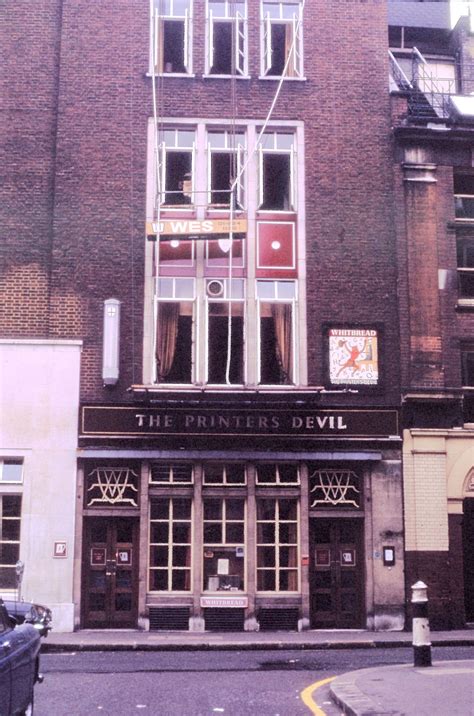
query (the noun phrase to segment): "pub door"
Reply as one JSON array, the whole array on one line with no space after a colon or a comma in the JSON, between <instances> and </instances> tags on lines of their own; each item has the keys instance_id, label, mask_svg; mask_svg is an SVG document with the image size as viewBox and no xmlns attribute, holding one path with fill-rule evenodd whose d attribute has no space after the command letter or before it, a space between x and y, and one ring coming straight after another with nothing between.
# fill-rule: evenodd
<instances>
[{"instance_id":1,"label":"pub door","mask_svg":"<svg viewBox=\"0 0 474 716\"><path fill-rule=\"evenodd\" d=\"M82 570L82 624L84 628L136 628L138 611L138 519L127 517L95 517L85 519L84 528L84 548Z\"/></svg>"},{"instance_id":2,"label":"pub door","mask_svg":"<svg viewBox=\"0 0 474 716\"><path fill-rule=\"evenodd\" d=\"M364 601L363 597L364 579L364 563L362 545L362 533L363 521L359 519L334 518L336 519L313 519L310 524L311 556L310 583L311 628L359 628L363 626L363 617Z\"/></svg>"}]
</instances>

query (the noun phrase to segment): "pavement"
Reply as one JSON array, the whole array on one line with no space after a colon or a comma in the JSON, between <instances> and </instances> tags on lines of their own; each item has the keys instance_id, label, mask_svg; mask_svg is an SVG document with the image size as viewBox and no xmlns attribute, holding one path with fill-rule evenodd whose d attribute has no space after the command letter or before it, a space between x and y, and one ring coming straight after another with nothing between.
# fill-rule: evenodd
<instances>
[{"instance_id":1,"label":"pavement","mask_svg":"<svg viewBox=\"0 0 474 716\"><path fill-rule=\"evenodd\" d=\"M410 664L383 666L349 672L335 678L330 685L331 697L345 713L354 716L474 716L474 659L455 661L434 661L432 667L415 667ZM118 630L82 630L72 633L57 633L53 630L42 642L42 653L89 651L177 651L220 650L357 649L412 647L412 636L411 632L375 632L363 630L323 630L299 632L195 632ZM474 648L474 628L455 631L431 631L431 646L465 646Z\"/></svg>"}]
</instances>

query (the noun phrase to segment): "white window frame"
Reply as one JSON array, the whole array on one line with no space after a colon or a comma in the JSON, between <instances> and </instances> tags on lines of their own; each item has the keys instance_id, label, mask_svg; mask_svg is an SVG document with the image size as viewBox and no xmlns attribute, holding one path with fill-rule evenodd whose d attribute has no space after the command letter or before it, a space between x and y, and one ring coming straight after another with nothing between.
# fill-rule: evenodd
<instances>
[{"instance_id":1,"label":"white window frame","mask_svg":"<svg viewBox=\"0 0 474 716\"><path fill-rule=\"evenodd\" d=\"M179 497L175 495L166 496L160 495L150 495L150 507L148 523L148 566L147 582L148 592L156 594L175 593L190 594L193 590L193 537L194 499L190 496ZM167 590L161 590L152 589L152 574L156 571L165 571L165 567L153 567L151 564L151 550L152 546L165 546L165 543L151 541L152 523L161 523L166 522L168 526L168 561L166 569L167 577ZM172 588L173 569L174 567L172 555L174 546L184 546L189 549L190 559L190 563L189 567L178 567L176 568L189 571L189 589L183 590L176 590ZM175 543L173 539L173 525L178 522L189 523L189 527L190 541L186 543ZM154 499L159 500L166 500L168 503L168 518L165 520L151 517L151 503ZM174 500L184 499L189 501L191 506L190 514L190 518L185 520L182 518L174 519Z\"/></svg>"},{"instance_id":2,"label":"white window frame","mask_svg":"<svg viewBox=\"0 0 474 716\"><path fill-rule=\"evenodd\" d=\"M20 555L21 541L21 534L23 515L23 494L20 492L3 491L0 494L0 545L7 544L18 545L18 555ZM20 512L19 516L3 516L3 499L14 498L12 497L20 499ZM20 528L20 534L18 539L4 539L3 521L14 521L19 522ZM0 565L1 568L11 570L15 573L15 564L3 562ZM0 582L0 592L2 591L6 593L12 591L16 588L16 584L12 586L3 586ZM3 483L6 484L19 484L17 483Z\"/></svg>"},{"instance_id":3,"label":"white window frame","mask_svg":"<svg viewBox=\"0 0 474 716\"><path fill-rule=\"evenodd\" d=\"M285 213L295 213L297 204L296 188L297 184L296 169L297 165L296 154L296 136L283 132L273 131L275 132L266 132L264 135L265 141L259 144L258 149L258 211L268 211L274 213L284 212ZM287 209L273 209L269 208L261 209L265 199L264 192L264 154L278 154L289 155L290 159L289 196L290 207ZM278 146L278 136L292 136L292 144L291 148L282 148Z\"/></svg>"},{"instance_id":4,"label":"white window frame","mask_svg":"<svg viewBox=\"0 0 474 716\"><path fill-rule=\"evenodd\" d=\"M155 74L164 75L190 75L192 72L192 32L193 0L189 0L189 9L186 9L184 15L174 10L175 0L167 0L170 8L169 13L159 14L159 0L152 0L152 5L150 21L150 75L154 67ZM182 21L184 25L184 30L183 63L185 68L185 72L165 72L164 65L164 56L161 62L163 66L160 70L160 65L157 40L160 35L160 28L160 24L164 27L165 21ZM161 34L165 34L162 29Z\"/></svg>"},{"instance_id":5,"label":"white window frame","mask_svg":"<svg viewBox=\"0 0 474 716\"><path fill-rule=\"evenodd\" d=\"M182 465L186 463L180 463L176 461L170 461L172 462L162 463L162 468L168 468L169 480L153 480L153 464L150 464L149 481L150 485L166 485L179 487L180 486L188 487L194 484L194 465L189 465L191 473L189 481L175 480L174 477L174 473L178 465Z\"/></svg>"},{"instance_id":6,"label":"white window frame","mask_svg":"<svg viewBox=\"0 0 474 716\"><path fill-rule=\"evenodd\" d=\"M223 495L215 496L207 495L203 495L202 500L203 528L203 548L202 552L203 568L203 577L204 575L204 552L208 549L223 550L230 550L238 547L243 548L244 552L242 571L242 576L243 588L236 591L239 593L245 592L247 587L246 541L247 533L247 500L245 494L231 497ZM215 519L205 519L204 514L204 502L212 500L221 502L221 516L219 520ZM243 519L238 520L227 518L228 500L237 500L243 502ZM221 524L221 542L207 542L205 538L204 531L206 524ZM243 525L243 543L232 542L227 540L227 529L229 524L236 524ZM208 593L215 590L205 589L203 584L203 591Z\"/></svg>"},{"instance_id":7,"label":"white window frame","mask_svg":"<svg viewBox=\"0 0 474 716\"><path fill-rule=\"evenodd\" d=\"M293 594L301 592L301 577L300 560L301 538L299 526L300 524L300 498L297 496L269 496L267 497L259 495L256 501L263 500L273 500L276 502L275 521L258 519L258 503L256 514L256 537L257 555L255 567L256 571L256 590L259 595L263 593L270 594L278 593L283 594ZM286 570L291 570L296 572L297 590L280 590L279 583L280 572ZM259 566L258 557L258 547L273 547L275 552L275 566L267 568L263 566ZM292 547L296 547L296 562L295 567L285 567L280 565L280 548L285 546ZM275 543L266 543L258 541L258 528L259 524L275 524ZM258 590L258 574L265 571L274 571L275 575L275 590ZM296 501L296 520L284 520L280 519L280 502L285 501ZM280 541L280 526L283 524L296 524L296 543L284 543Z\"/></svg>"},{"instance_id":8,"label":"white window frame","mask_svg":"<svg viewBox=\"0 0 474 716\"><path fill-rule=\"evenodd\" d=\"M207 200L208 205L212 206L212 155L220 153L230 154L235 151L236 157L236 170L237 174L236 193L237 206L234 206L234 210L240 210L244 209L245 193L244 166L246 154L246 138L244 132L235 133L235 140L230 130L223 130L221 131L208 131L207 154L207 189L208 193ZM213 147L208 138L213 134L221 134L224 138L224 147ZM228 212L228 206L223 209Z\"/></svg>"},{"instance_id":9,"label":"white window frame","mask_svg":"<svg viewBox=\"0 0 474 716\"><path fill-rule=\"evenodd\" d=\"M204 372L206 385L219 386L228 384L224 383L211 383L209 380L209 330L210 304L219 304L224 305L227 310L230 302L233 305L241 305L243 308L242 316L243 328L243 350L242 361L243 359L242 383L231 383L232 387L240 387L247 384L247 363L246 356L247 334L247 313L246 290L246 279L234 278L232 279L218 279L224 284L224 292L222 296L218 297L214 297L207 295L206 289L205 304L205 359ZM237 286L242 286L242 293L239 292Z\"/></svg>"},{"instance_id":10,"label":"white window frame","mask_svg":"<svg viewBox=\"0 0 474 716\"><path fill-rule=\"evenodd\" d=\"M214 73L211 74L211 69L214 63L214 25L221 22L232 23L232 35L235 39L234 53L234 57L236 72L236 76L248 76L248 33L247 10L247 0L245 0L244 16L237 10L232 15L232 3L228 0L224 0L225 4L224 14L219 16L215 16L210 6L209 0L206 0L206 22L207 32L206 55L206 73L212 77L227 76ZM243 45L243 49L241 49L240 40L242 40Z\"/></svg>"},{"instance_id":11,"label":"white window frame","mask_svg":"<svg viewBox=\"0 0 474 716\"><path fill-rule=\"evenodd\" d=\"M259 479L259 467L258 463L255 467L255 478L257 486L274 487L290 488L295 487L299 487L301 483L300 470L297 464L295 467L297 476L297 480L293 482L289 482L281 479L280 476L280 469L283 463L268 463L275 466L276 479L275 482L267 482L262 479Z\"/></svg>"},{"instance_id":12,"label":"white window frame","mask_svg":"<svg viewBox=\"0 0 474 716\"><path fill-rule=\"evenodd\" d=\"M162 140L159 142L158 150L161 174L160 178L161 184L161 191L159 197L159 203L163 206L169 207L172 211L175 207L181 210L184 208L192 209L195 203L195 197L194 193L195 189L196 161L196 139L188 146L180 146L178 140L179 132L188 133L196 130L193 128L188 129L180 128L164 129ZM175 153L189 151L191 154L191 200L189 204L166 204L166 195L167 191L166 186L167 173L166 168L168 154ZM165 134L174 131L174 144L166 140Z\"/></svg>"},{"instance_id":13,"label":"white window frame","mask_svg":"<svg viewBox=\"0 0 474 716\"><path fill-rule=\"evenodd\" d=\"M23 478L24 462L23 458L9 457L0 458L0 484L7 485L16 484L14 485L23 484ZM20 478L17 480L9 480L5 479L4 474L4 468L6 464L13 464L21 466L20 474Z\"/></svg>"},{"instance_id":14,"label":"white window frame","mask_svg":"<svg viewBox=\"0 0 474 716\"><path fill-rule=\"evenodd\" d=\"M299 384L299 353L297 349L298 343L297 339L298 325L297 317L298 307L298 281L295 279L275 279L257 279L255 295L257 306L256 314L257 318L256 334L257 340L257 351L256 355L257 363L257 379L259 386L266 385L285 387L291 387ZM290 384L283 383L273 384L269 384L261 382L261 332L262 304L274 304L272 303L290 304L292 308L292 364L293 368ZM294 293L292 298L282 296L279 289L283 283L290 283L294 285ZM259 296L259 284L273 284L273 297Z\"/></svg>"},{"instance_id":15,"label":"white window frame","mask_svg":"<svg viewBox=\"0 0 474 716\"><path fill-rule=\"evenodd\" d=\"M285 79L301 79L303 76L303 7L300 0L273 2L270 0L261 0L261 75L264 77L280 77L283 75L270 75L269 72L271 68L273 51L271 26L272 24L287 25L292 25L292 29L293 45L291 55L292 74L288 74L284 75ZM266 12L264 6L269 4L275 5L278 9L278 17L272 17L269 12ZM296 8L292 18L285 17L284 8L293 6Z\"/></svg>"},{"instance_id":16,"label":"white window frame","mask_svg":"<svg viewBox=\"0 0 474 716\"><path fill-rule=\"evenodd\" d=\"M196 280L192 277L158 277L156 280L156 285L154 301L155 305L154 318L156 331L159 304L167 302L178 303L192 303L192 324L191 347L191 376L190 383L180 383L175 385L194 385L196 382L196 371L199 364L199 343L197 339L198 332L197 327L199 319L199 304L196 293ZM158 383L156 360L156 343L152 354L153 367L153 377L154 383L167 388L176 384L163 382ZM181 283L182 287L186 281L193 288L188 294L179 295L178 287ZM164 289L168 286L168 290Z\"/></svg>"}]
</instances>

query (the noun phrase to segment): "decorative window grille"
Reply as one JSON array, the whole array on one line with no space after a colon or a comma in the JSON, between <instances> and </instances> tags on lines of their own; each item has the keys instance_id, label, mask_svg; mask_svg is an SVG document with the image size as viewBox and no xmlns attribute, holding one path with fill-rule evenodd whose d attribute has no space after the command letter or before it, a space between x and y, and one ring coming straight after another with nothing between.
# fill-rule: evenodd
<instances>
[{"instance_id":1,"label":"decorative window grille","mask_svg":"<svg viewBox=\"0 0 474 716\"><path fill-rule=\"evenodd\" d=\"M359 487L360 483L359 477L350 469L327 469L323 470L316 470L310 476L310 508L327 507L360 508L360 499L361 495Z\"/></svg>"},{"instance_id":2,"label":"decorative window grille","mask_svg":"<svg viewBox=\"0 0 474 716\"><path fill-rule=\"evenodd\" d=\"M138 503L137 499L138 495L138 473L129 467L107 466L99 466L88 473L86 500L87 507L102 506L128 506L137 507Z\"/></svg>"}]
</instances>

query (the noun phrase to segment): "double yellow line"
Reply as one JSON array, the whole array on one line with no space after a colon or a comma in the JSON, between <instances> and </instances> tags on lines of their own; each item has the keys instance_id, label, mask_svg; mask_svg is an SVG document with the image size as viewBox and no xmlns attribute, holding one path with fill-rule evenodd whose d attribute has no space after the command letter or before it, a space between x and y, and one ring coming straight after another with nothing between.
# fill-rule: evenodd
<instances>
[{"instance_id":1,"label":"double yellow line","mask_svg":"<svg viewBox=\"0 0 474 716\"><path fill-rule=\"evenodd\" d=\"M337 677L333 676L316 682L305 688L300 694L301 698L303 702L310 710L315 716L326 716L325 712L317 706L313 699L313 694L317 689L334 680Z\"/></svg>"}]
</instances>

